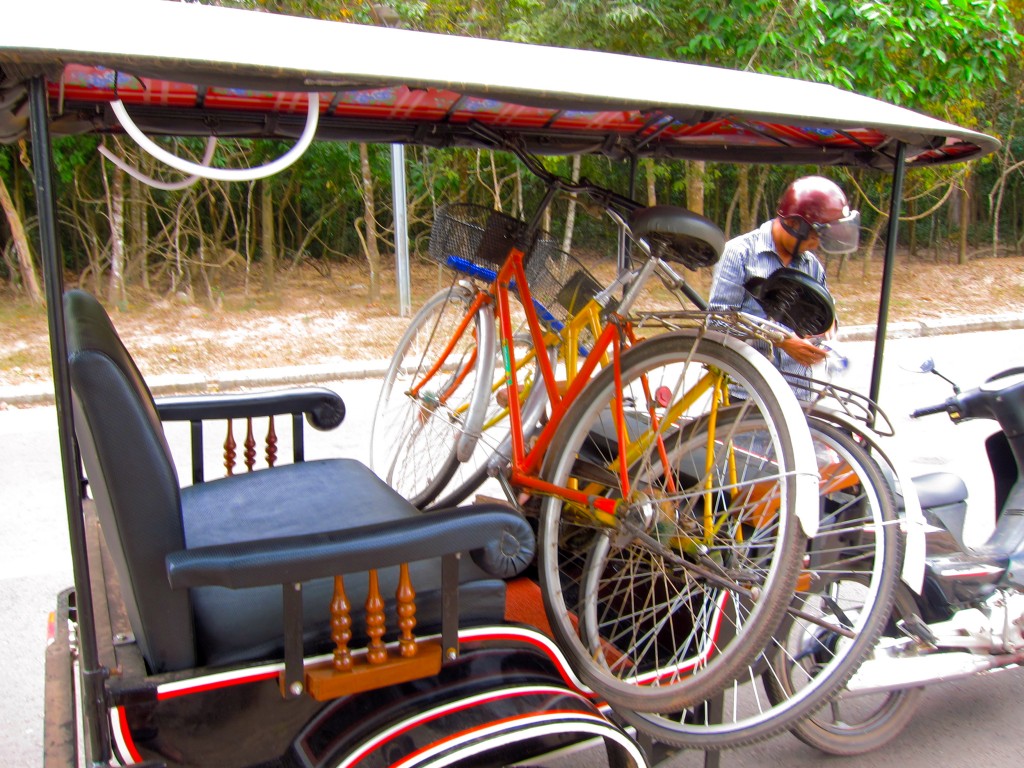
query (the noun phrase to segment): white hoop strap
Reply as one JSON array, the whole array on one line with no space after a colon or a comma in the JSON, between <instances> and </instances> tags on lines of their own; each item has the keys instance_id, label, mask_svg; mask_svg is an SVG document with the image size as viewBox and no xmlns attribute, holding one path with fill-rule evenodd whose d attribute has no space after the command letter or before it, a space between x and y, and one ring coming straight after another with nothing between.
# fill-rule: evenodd
<instances>
[{"instance_id":1,"label":"white hoop strap","mask_svg":"<svg viewBox=\"0 0 1024 768\"><path fill-rule=\"evenodd\" d=\"M123 159L115 155L105 146L101 144L97 149L101 155L130 176L151 187L165 191L177 191L193 185L200 180L200 176L193 174L188 176L181 180L174 182L163 181L147 175L136 167L130 165ZM201 164L205 167L209 166L216 147L217 141L216 137L209 137Z\"/></svg>"},{"instance_id":2,"label":"white hoop strap","mask_svg":"<svg viewBox=\"0 0 1024 768\"><path fill-rule=\"evenodd\" d=\"M306 126L297 143L286 153L277 159L264 165L251 168L239 169L214 168L183 159L161 148L142 132L130 117L121 100L111 101L111 107L126 133L133 138L140 147L157 159L184 173L208 179L222 181L249 181L268 177L288 167L301 157L312 142L318 125L319 113L319 95L311 91L308 95L308 108Z\"/></svg>"}]
</instances>

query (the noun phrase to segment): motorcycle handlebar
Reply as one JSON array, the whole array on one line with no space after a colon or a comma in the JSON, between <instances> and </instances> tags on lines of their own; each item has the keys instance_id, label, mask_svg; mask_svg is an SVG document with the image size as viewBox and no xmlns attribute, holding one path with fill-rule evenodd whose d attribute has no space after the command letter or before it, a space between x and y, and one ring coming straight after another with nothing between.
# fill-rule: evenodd
<instances>
[{"instance_id":1,"label":"motorcycle handlebar","mask_svg":"<svg viewBox=\"0 0 1024 768\"><path fill-rule=\"evenodd\" d=\"M914 410L910 415L911 418L916 419L924 416L948 412L949 406L949 401L943 402L945 403L925 407Z\"/></svg>"}]
</instances>

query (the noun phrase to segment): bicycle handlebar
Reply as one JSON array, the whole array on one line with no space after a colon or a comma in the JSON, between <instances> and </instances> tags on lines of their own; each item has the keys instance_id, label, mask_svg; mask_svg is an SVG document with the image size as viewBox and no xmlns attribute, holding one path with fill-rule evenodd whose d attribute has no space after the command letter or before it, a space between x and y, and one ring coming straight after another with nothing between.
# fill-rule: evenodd
<instances>
[{"instance_id":1,"label":"bicycle handlebar","mask_svg":"<svg viewBox=\"0 0 1024 768\"><path fill-rule=\"evenodd\" d=\"M643 207L640 203L627 196L622 195L583 178L575 182L546 169L537 156L527 152L520 137L508 136L493 128L474 121L468 125L470 130L485 141L498 149L510 152L526 165L527 169L550 187L554 185L567 192L575 194L586 194L600 204L607 210L614 211L621 209L627 212Z\"/></svg>"}]
</instances>

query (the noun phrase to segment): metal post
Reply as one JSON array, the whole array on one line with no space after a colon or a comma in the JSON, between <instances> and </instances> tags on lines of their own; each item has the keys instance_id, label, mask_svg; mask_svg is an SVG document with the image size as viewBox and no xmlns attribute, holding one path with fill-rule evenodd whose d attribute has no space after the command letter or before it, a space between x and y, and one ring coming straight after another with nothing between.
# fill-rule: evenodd
<instances>
[{"instance_id":1,"label":"metal post","mask_svg":"<svg viewBox=\"0 0 1024 768\"><path fill-rule=\"evenodd\" d=\"M629 268L630 243L626 235L625 230L620 227L618 233L618 269L619 275L623 273ZM637 159L635 155L629 156L629 178L627 195L631 198L635 199L635 194L638 168L637 163Z\"/></svg>"},{"instance_id":2,"label":"metal post","mask_svg":"<svg viewBox=\"0 0 1024 768\"><path fill-rule=\"evenodd\" d=\"M399 302L400 316L407 317L411 314L411 288L408 241L407 201L404 144L391 144L392 180L396 258L396 277Z\"/></svg>"},{"instance_id":3,"label":"metal post","mask_svg":"<svg viewBox=\"0 0 1024 768\"><path fill-rule=\"evenodd\" d=\"M84 519L82 512L82 484L74 435L70 379L67 363L67 346L64 322L62 261L56 227L56 212L45 78L39 75L31 80L29 93L30 131L45 290L47 304L58 433L62 463L77 608L79 659L83 688L83 713L89 761L105 765L110 759L110 744L105 722L104 680L108 672L99 665L87 555Z\"/></svg>"},{"instance_id":4,"label":"metal post","mask_svg":"<svg viewBox=\"0 0 1024 768\"><path fill-rule=\"evenodd\" d=\"M869 396L873 402L877 402L880 393L882 365L887 328L889 305L895 262L895 251L898 237L899 217L902 205L902 191L905 172L905 145L900 141L896 148L895 166L893 176L886 244L884 252L884 268L878 315L876 335ZM875 417L872 413L872 426Z\"/></svg>"}]
</instances>

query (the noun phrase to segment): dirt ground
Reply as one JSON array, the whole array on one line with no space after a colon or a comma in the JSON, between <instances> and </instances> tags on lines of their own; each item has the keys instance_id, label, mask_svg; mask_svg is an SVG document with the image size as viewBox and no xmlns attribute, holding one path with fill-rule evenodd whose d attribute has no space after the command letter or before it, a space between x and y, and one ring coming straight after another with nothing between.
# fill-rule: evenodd
<instances>
[{"instance_id":1,"label":"dirt ground","mask_svg":"<svg viewBox=\"0 0 1024 768\"><path fill-rule=\"evenodd\" d=\"M130 292L126 307L107 305L116 327L145 375L172 373L204 373L369 359L387 359L409 321L398 314L394 275L389 269L383 277L383 298L375 304L367 304L368 273L358 265L333 268L328 276L306 265L279 275L276 297L263 297L253 288L246 290L244 275L222 275L212 303L206 294L192 298ZM898 260L890 316L891 321L1024 311L1024 257L980 258L960 267L950 259L938 262L901 256ZM0 293L0 387L50 379L47 324L44 312L11 295ZM846 264L841 279L836 273L837 263L829 264L829 281L843 325L875 323L881 279L881 262L857 260ZM413 310L449 280L438 266L419 262L413 265ZM689 273L696 288L706 296L709 273ZM600 278L611 274L612 264L589 262L588 266ZM251 274L248 285L260 286L260 275Z\"/></svg>"}]
</instances>

